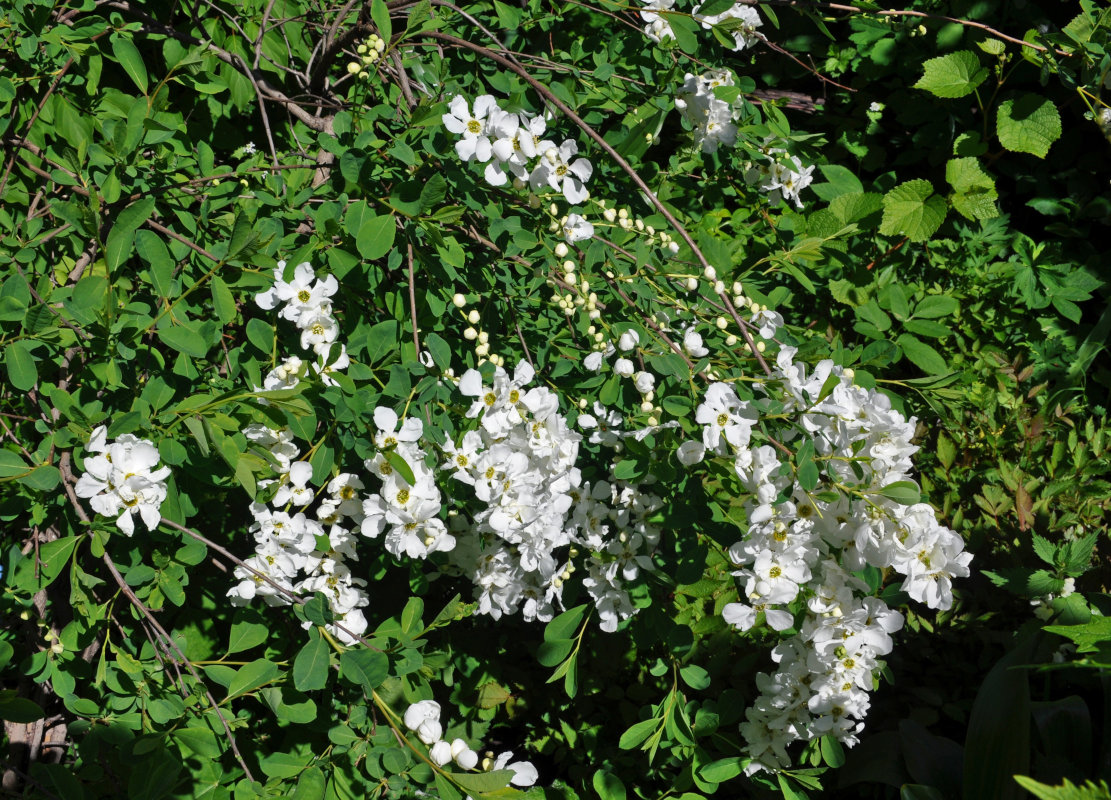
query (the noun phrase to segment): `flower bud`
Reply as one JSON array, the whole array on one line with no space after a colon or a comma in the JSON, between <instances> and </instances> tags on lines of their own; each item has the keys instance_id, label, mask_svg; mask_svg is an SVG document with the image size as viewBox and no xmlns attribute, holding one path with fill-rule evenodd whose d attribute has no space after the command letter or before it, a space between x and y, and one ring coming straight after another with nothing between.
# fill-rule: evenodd
<instances>
[{"instance_id":1,"label":"flower bud","mask_svg":"<svg viewBox=\"0 0 1111 800\"><path fill-rule=\"evenodd\" d=\"M465 339L471 341L475 340L478 336L478 332L472 327L468 327L463 334Z\"/></svg>"},{"instance_id":2,"label":"flower bud","mask_svg":"<svg viewBox=\"0 0 1111 800\"><path fill-rule=\"evenodd\" d=\"M464 295L460 293L455 293L452 299L453 304L456 308L463 309L466 305L466 299Z\"/></svg>"},{"instance_id":3,"label":"flower bud","mask_svg":"<svg viewBox=\"0 0 1111 800\"><path fill-rule=\"evenodd\" d=\"M715 268L709 265L705 267L703 272L704 276L707 280L714 281L717 277Z\"/></svg>"},{"instance_id":4,"label":"flower bud","mask_svg":"<svg viewBox=\"0 0 1111 800\"><path fill-rule=\"evenodd\" d=\"M473 325L478 324L480 319L480 315L478 311L473 309L468 313L467 318L468 322Z\"/></svg>"},{"instance_id":5,"label":"flower bud","mask_svg":"<svg viewBox=\"0 0 1111 800\"><path fill-rule=\"evenodd\" d=\"M560 242L556 244L554 249L555 255L560 258L565 257L569 251L568 246L564 242Z\"/></svg>"}]
</instances>

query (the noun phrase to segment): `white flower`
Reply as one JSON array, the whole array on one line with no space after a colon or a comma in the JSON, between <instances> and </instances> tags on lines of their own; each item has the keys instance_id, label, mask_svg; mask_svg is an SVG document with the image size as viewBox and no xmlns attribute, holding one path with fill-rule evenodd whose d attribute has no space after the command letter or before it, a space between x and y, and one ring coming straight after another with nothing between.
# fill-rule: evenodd
<instances>
[{"instance_id":1,"label":"white flower","mask_svg":"<svg viewBox=\"0 0 1111 800\"><path fill-rule=\"evenodd\" d=\"M558 149L553 146L544 151L540 160L529 177L530 184L534 191L546 184L555 190L563 193L568 203L575 205L586 200L590 196L584 185L591 177L593 169L591 163L583 157L572 161L572 157L579 151L575 140L566 140Z\"/></svg>"},{"instance_id":2,"label":"white flower","mask_svg":"<svg viewBox=\"0 0 1111 800\"><path fill-rule=\"evenodd\" d=\"M403 717L404 723L408 729L417 733L422 742L430 746L442 738L442 726L440 722L441 708L435 700L422 700L409 706Z\"/></svg>"},{"instance_id":3,"label":"white flower","mask_svg":"<svg viewBox=\"0 0 1111 800\"><path fill-rule=\"evenodd\" d=\"M131 537L134 531L134 515L138 514L151 531L157 527L161 518L159 508L168 495L164 480L171 474L168 466L155 469L160 459L158 452L151 441L139 439L131 434L123 434L110 445L106 441L106 426L100 426L92 432L86 451L92 455L85 457L85 472L74 485L77 496L89 499L91 508L99 514L116 518L116 524L122 532Z\"/></svg>"},{"instance_id":4,"label":"white flower","mask_svg":"<svg viewBox=\"0 0 1111 800\"><path fill-rule=\"evenodd\" d=\"M709 351L703 344L703 340L700 334L692 327L687 329L684 334L682 347L687 354L693 358L699 358L707 355Z\"/></svg>"},{"instance_id":5,"label":"white flower","mask_svg":"<svg viewBox=\"0 0 1111 800\"><path fill-rule=\"evenodd\" d=\"M635 366L631 360L622 357L615 360L613 367L614 372L623 377L630 377L634 374Z\"/></svg>"},{"instance_id":6,"label":"white flower","mask_svg":"<svg viewBox=\"0 0 1111 800\"><path fill-rule=\"evenodd\" d=\"M643 395L647 394L655 390L655 376L649 372L643 371L638 371L634 378L634 383L637 390Z\"/></svg>"},{"instance_id":7,"label":"white flower","mask_svg":"<svg viewBox=\"0 0 1111 800\"><path fill-rule=\"evenodd\" d=\"M681 444L676 452L676 456L680 463L686 466L691 466L702 461L706 451L705 444L694 441L688 441Z\"/></svg>"},{"instance_id":8,"label":"white flower","mask_svg":"<svg viewBox=\"0 0 1111 800\"><path fill-rule=\"evenodd\" d=\"M568 243L573 243L591 238L594 234L594 225L577 214L571 214L565 218L562 224L562 231Z\"/></svg>"},{"instance_id":9,"label":"white flower","mask_svg":"<svg viewBox=\"0 0 1111 800\"><path fill-rule=\"evenodd\" d=\"M618 349L625 352L632 350L639 344L639 335L635 329L630 329L620 335L618 342Z\"/></svg>"},{"instance_id":10,"label":"white flower","mask_svg":"<svg viewBox=\"0 0 1111 800\"><path fill-rule=\"evenodd\" d=\"M495 97L488 95L483 95L476 98L474 104L474 115L470 113L466 99L457 95L449 104L449 113L442 116L442 120L446 128L452 133L461 134L463 138L455 144L456 153L465 161L475 160L483 164L491 159L492 148L489 136L488 118L493 110L497 108Z\"/></svg>"}]
</instances>

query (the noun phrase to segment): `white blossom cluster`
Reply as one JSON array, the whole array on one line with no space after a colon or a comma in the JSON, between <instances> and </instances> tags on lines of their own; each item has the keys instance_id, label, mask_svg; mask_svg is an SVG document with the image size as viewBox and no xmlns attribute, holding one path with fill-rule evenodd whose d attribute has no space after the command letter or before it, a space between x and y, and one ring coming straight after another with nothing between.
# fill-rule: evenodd
<instances>
[{"instance_id":1,"label":"white blossom cluster","mask_svg":"<svg viewBox=\"0 0 1111 800\"><path fill-rule=\"evenodd\" d=\"M256 303L265 310L272 310L281 306L279 317L293 322L301 333L301 347L315 351L318 360L312 364L313 370L319 374L326 385L333 385L332 372L346 369L350 362L344 345L336 342L339 331L338 323L333 315L331 298L339 288L336 279L330 275L318 280L310 264L304 261L295 268L293 279L287 282L284 276L287 263L280 260L274 270L275 281L272 287L256 296ZM304 374L305 365L300 358L293 356L286 359L265 377L263 388L268 390L290 388L296 385Z\"/></svg>"},{"instance_id":2,"label":"white blossom cluster","mask_svg":"<svg viewBox=\"0 0 1111 800\"><path fill-rule=\"evenodd\" d=\"M410 731L414 732L423 743L429 746L429 757L438 766L444 766L454 761L457 766L465 770L473 770L480 766L478 754L468 746L462 738L456 738L450 743L443 739L443 725L440 718L442 712L440 704L433 700L421 700L409 706L403 716L403 723ZM524 787L532 786L539 777L537 769L529 761L515 761L512 751L507 751L494 758L492 753L488 754L481 764L482 771L494 771L507 769L513 772L510 785Z\"/></svg>"},{"instance_id":3,"label":"white blossom cluster","mask_svg":"<svg viewBox=\"0 0 1111 800\"><path fill-rule=\"evenodd\" d=\"M705 30L722 23L727 23L735 44L732 50L738 52L759 42L762 37L755 31L763 22L754 6L747 3L738 2L720 13L709 15L699 13L705 3L699 4L692 9L691 16L700 23ZM674 41L676 37L666 14L660 14L674 8L676 0L641 0L642 6L640 14L645 23L644 34L650 39L658 44L668 40Z\"/></svg>"},{"instance_id":4,"label":"white blossom cluster","mask_svg":"<svg viewBox=\"0 0 1111 800\"><path fill-rule=\"evenodd\" d=\"M459 392L473 399L466 417L478 419L481 426L446 446L444 468L456 480L473 487L476 511L451 518L459 545L448 557L453 566L471 578L476 588L479 612L498 617L520 611L526 620L550 621L561 602L563 586L577 568L568 560L583 548L587 550L585 587L597 605L603 630L611 631L635 612L621 581L633 578L641 566L651 566L645 554L658 542L659 532L643 520L659 502L633 487L584 482L576 464L581 436L572 430L558 408L558 397L544 386L526 388L535 375L530 365L521 361L511 377L501 366L495 369L491 386L485 386L478 370L469 370L460 378Z\"/></svg>"},{"instance_id":5,"label":"white blossom cluster","mask_svg":"<svg viewBox=\"0 0 1111 800\"><path fill-rule=\"evenodd\" d=\"M732 50L738 52L755 45L764 38L755 30L764 24L756 8L751 4L737 1L733 6L718 14L706 15L699 13L701 8L707 3L702 3L694 7L692 11L692 16L699 21L704 29L709 29L719 24L734 20L739 22L729 22L730 27L729 32L732 36L735 44Z\"/></svg>"},{"instance_id":6,"label":"white blossom cluster","mask_svg":"<svg viewBox=\"0 0 1111 800\"><path fill-rule=\"evenodd\" d=\"M760 149L766 160L753 163L745 172L745 180L748 185L756 185L759 189L768 193L770 202L775 205L782 200L792 200L798 208L804 207L798 193L812 183L815 166L804 167L798 157L791 155L783 148L773 147L766 142Z\"/></svg>"},{"instance_id":7,"label":"white blossom cluster","mask_svg":"<svg viewBox=\"0 0 1111 800\"><path fill-rule=\"evenodd\" d=\"M691 126L694 143L705 153L715 153L721 145L734 146L737 141L738 130L735 123L742 107L736 101L730 102L719 97L714 89L736 86L733 73L726 69L710 70L699 76L687 73L682 87L675 101L676 107ZM813 182L814 165L804 166L799 158L788 153L785 149L772 146L770 138L758 149L764 158L749 165L745 173L745 182L767 193L773 206L783 200L793 201L798 208L803 206L798 194Z\"/></svg>"},{"instance_id":8,"label":"white blossom cluster","mask_svg":"<svg viewBox=\"0 0 1111 800\"><path fill-rule=\"evenodd\" d=\"M522 187L528 185L534 192L546 187L562 194L570 205L577 205L587 200L590 194L585 187L594 170L589 160L575 157L578 151L577 142L569 139L558 145L542 137L546 130L546 119L540 115L531 117L501 109L492 95L481 95L474 100L473 109L463 96L455 96L449 104L449 112L441 117L449 132L462 136L455 144L456 153L466 162L474 161L486 164L485 177L490 184L497 186L505 185L512 176Z\"/></svg>"},{"instance_id":9,"label":"white blossom cluster","mask_svg":"<svg viewBox=\"0 0 1111 800\"><path fill-rule=\"evenodd\" d=\"M156 529L161 518L159 508L167 496L166 479L172 472L168 466L158 467L160 456L152 442L127 434L120 435L111 445L107 441L107 427L102 425L93 430L85 447L87 455L84 460L85 473L76 481L75 490L78 497L86 498L95 512L104 516L115 517L117 527L128 536L133 535L135 526L134 516L138 514L150 530Z\"/></svg>"},{"instance_id":10,"label":"white blossom cluster","mask_svg":"<svg viewBox=\"0 0 1111 800\"><path fill-rule=\"evenodd\" d=\"M252 569L237 566L233 574L239 582L227 592L233 604L244 605L259 596L270 606L289 605L291 595L324 594L339 625L329 625L329 631L346 644L352 644L368 627L362 610L369 602L365 580L354 575L346 560L358 560L352 528L357 525L362 512L358 492L363 486L358 476L343 472L328 481L325 495L311 518L305 511L316 499L317 492L311 487L312 467L306 461L292 461L300 454L289 430L274 430L258 424L246 427L244 434L254 445L267 451L277 465L278 477L273 481L260 481L261 488L275 481L280 485L270 504L255 502L250 507L254 522L249 530L255 541L255 554L244 562Z\"/></svg>"},{"instance_id":11,"label":"white blossom cluster","mask_svg":"<svg viewBox=\"0 0 1111 800\"><path fill-rule=\"evenodd\" d=\"M676 107L693 128L694 143L705 153L714 153L722 144L731 146L736 143L737 129L734 120L738 110L736 105L718 97L713 89L735 86L734 74L728 69L710 70L699 77L689 72L685 75L684 83L675 100Z\"/></svg>"},{"instance_id":12,"label":"white blossom cluster","mask_svg":"<svg viewBox=\"0 0 1111 800\"><path fill-rule=\"evenodd\" d=\"M685 463L696 463L703 454L730 460L746 496L747 535L729 549L744 601L726 605L722 616L743 632L762 622L777 632L796 630L772 651L778 671L758 678L759 695L742 726L752 770L788 767L786 745L830 733L851 746L863 726L874 671L892 646L889 634L901 628L902 616L868 593L868 586L852 574L869 566L903 575L902 591L933 609L952 606L952 579L969 575L971 554L964 552L961 536L939 524L931 507L923 502L904 506L883 495L885 487L910 480L914 420L906 420L883 394L854 386L851 372L821 361L808 376L804 365L794 363L795 348L782 347L771 379L757 386L771 399L783 404L782 413L797 417L800 436L783 438L797 451L804 439L811 443L821 479L815 488L805 491L774 446L753 441L759 414L755 403L742 401L730 384L711 383L695 416L703 431L702 442L686 443Z\"/></svg>"}]
</instances>

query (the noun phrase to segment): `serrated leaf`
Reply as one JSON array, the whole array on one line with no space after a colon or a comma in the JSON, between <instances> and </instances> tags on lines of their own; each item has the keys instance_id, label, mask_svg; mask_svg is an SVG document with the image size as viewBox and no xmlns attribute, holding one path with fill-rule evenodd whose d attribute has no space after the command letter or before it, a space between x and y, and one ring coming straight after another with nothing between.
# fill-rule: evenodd
<instances>
[{"instance_id":1,"label":"serrated leaf","mask_svg":"<svg viewBox=\"0 0 1111 800\"><path fill-rule=\"evenodd\" d=\"M1029 153L1043 159L1052 144L1061 136L1062 130L1061 118L1055 105L1045 97L1033 94L1024 94L1016 100L1006 100L998 106L996 121L996 131L1000 142L1007 150Z\"/></svg>"},{"instance_id":2,"label":"serrated leaf","mask_svg":"<svg viewBox=\"0 0 1111 800\"><path fill-rule=\"evenodd\" d=\"M946 181L955 189L951 199L955 209L968 219L984 219L998 216L999 212L996 206L997 192L994 181L981 167L977 158L957 158L949 161L946 168Z\"/></svg>"},{"instance_id":3,"label":"serrated leaf","mask_svg":"<svg viewBox=\"0 0 1111 800\"><path fill-rule=\"evenodd\" d=\"M913 241L924 241L935 233L944 220L946 213L945 199L933 194L933 186L929 181L922 179L915 179L898 185L882 197L884 209L880 232L885 235L904 235Z\"/></svg>"},{"instance_id":4,"label":"serrated leaf","mask_svg":"<svg viewBox=\"0 0 1111 800\"><path fill-rule=\"evenodd\" d=\"M964 50L930 59L923 63L924 74L913 87L928 91L938 97L945 98L958 98L972 93L988 76L988 70L982 66L977 55L971 51Z\"/></svg>"},{"instance_id":5,"label":"serrated leaf","mask_svg":"<svg viewBox=\"0 0 1111 800\"><path fill-rule=\"evenodd\" d=\"M1056 565L1055 561L1056 547L1046 539L1035 533L1032 536L1032 544L1036 555L1049 565L1055 567Z\"/></svg>"}]
</instances>

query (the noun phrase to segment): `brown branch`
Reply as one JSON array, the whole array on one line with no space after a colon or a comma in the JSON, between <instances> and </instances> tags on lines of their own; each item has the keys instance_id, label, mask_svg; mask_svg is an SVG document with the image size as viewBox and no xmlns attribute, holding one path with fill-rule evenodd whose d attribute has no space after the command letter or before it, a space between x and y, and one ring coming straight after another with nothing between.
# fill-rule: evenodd
<instances>
[{"instance_id":1,"label":"brown branch","mask_svg":"<svg viewBox=\"0 0 1111 800\"><path fill-rule=\"evenodd\" d=\"M408 292L412 325L412 334L415 351L414 356L419 359L420 355L420 346L419 341L417 309L415 291L415 279L413 249L411 241L407 246L408 288Z\"/></svg>"}]
</instances>

